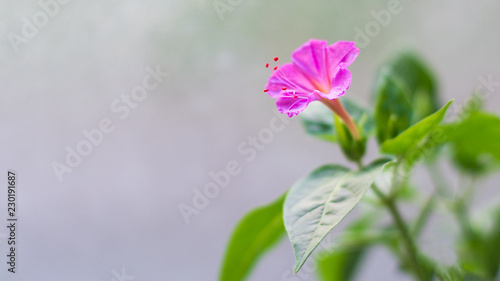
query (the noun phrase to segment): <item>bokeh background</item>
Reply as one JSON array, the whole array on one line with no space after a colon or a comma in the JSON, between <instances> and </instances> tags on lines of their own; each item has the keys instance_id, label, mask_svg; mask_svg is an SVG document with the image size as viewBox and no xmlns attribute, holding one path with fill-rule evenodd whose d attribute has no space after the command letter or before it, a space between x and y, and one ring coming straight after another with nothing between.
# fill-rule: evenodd
<instances>
[{"instance_id":1,"label":"bokeh background","mask_svg":"<svg viewBox=\"0 0 500 281\"><path fill-rule=\"evenodd\" d=\"M304 136L299 118L293 118L250 162L238 150L239 145L267 127L274 116L274 101L261 92L270 73L263 65L277 55L286 63L292 51L312 37L331 41L355 39L357 28L363 30L375 20L372 14L387 9L390 0L332 1L169 0L121 1L18 1L0 0L0 170L3 175L9 168L18 172L18 274L8 274L5 262L0 262L0 280L117 280L116 273L124 272L135 280L216 280L225 246L233 227L244 213L279 196L297 179L320 164L333 162L348 165L338 148ZM399 50L410 49L416 51L429 63L439 79L442 102L452 98L460 105L480 83L477 77L491 77L500 82L500 38L498 34L500 1L400 0L401 13L395 14L365 45L352 67L353 83L347 94L363 105L370 108L372 87L378 67ZM200 190L211 180L209 172L223 170L232 159L240 164L242 171L187 224L179 211L179 204L191 204L195 189ZM293 279L286 273L291 272L294 260L290 244L286 239L259 263L249 280L315 280L314 274L305 272ZM60 182L52 167L54 160L64 164L68 146L74 149L85 138L81 131L95 129L104 118L110 118L115 128ZM169 76L122 119L110 108L114 101L142 83L147 67L159 68ZM357 280L404 280L390 254L376 247L368 255ZM15 47L11 41L14 35L23 36L24 17L31 23L48 2L57 4L43 26ZM498 176L481 182L475 206L487 206L498 202ZM430 251L446 260L453 261L439 235L431 232L423 242ZM0 261L6 261L6 220L0 220ZM486 103L487 110L500 113L500 96L494 91ZM0 190L0 218L6 218L6 179ZM454 233L444 217L438 224L438 230ZM421 172L418 180L425 188L431 189L427 174ZM456 183L457 174L449 170L448 178ZM377 155L372 145L368 159ZM227 8L218 13L215 6ZM347 219L356 217L356 210Z\"/></svg>"}]
</instances>

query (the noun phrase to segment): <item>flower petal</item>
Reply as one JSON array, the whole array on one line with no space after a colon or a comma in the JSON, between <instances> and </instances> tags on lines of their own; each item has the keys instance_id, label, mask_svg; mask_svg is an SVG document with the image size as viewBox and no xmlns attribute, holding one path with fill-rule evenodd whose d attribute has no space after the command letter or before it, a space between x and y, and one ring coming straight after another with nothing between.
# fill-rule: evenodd
<instances>
[{"instance_id":1,"label":"flower petal","mask_svg":"<svg viewBox=\"0 0 500 281\"><path fill-rule=\"evenodd\" d=\"M283 96L278 97L276 104L278 108L278 109L281 113L285 113L289 116L287 117L292 117L298 114L304 110L308 105L310 102L309 98L304 96L299 96L291 94L288 92L281 95Z\"/></svg>"},{"instance_id":2,"label":"flower petal","mask_svg":"<svg viewBox=\"0 0 500 281\"><path fill-rule=\"evenodd\" d=\"M332 79L335 72L339 66L345 68L347 68L357 57L359 53L359 49L355 47L355 43L347 41L339 41L327 47L326 53L327 55L327 70L330 77L328 78ZM333 83L331 86L334 87Z\"/></svg>"},{"instance_id":3,"label":"flower petal","mask_svg":"<svg viewBox=\"0 0 500 281\"><path fill-rule=\"evenodd\" d=\"M285 64L275 71L270 77L266 86L266 91L269 96L277 99L276 104L280 112L288 114L289 117L295 116L304 110L310 102L318 100L325 102L325 99L334 100L344 95L350 86L352 78L350 72L347 68L357 57L359 53L359 49L355 47L355 42L340 41L328 47L326 41L312 39L300 47L292 55L292 63Z\"/></svg>"},{"instance_id":4,"label":"flower petal","mask_svg":"<svg viewBox=\"0 0 500 281\"><path fill-rule=\"evenodd\" d=\"M265 89L270 90L266 93L273 98L276 98L280 96L282 91L283 91L283 87L290 90L295 90L297 94L306 95L314 90L314 86L292 63L288 63L283 65L274 72L269 79Z\"/></svg>"},{"instance_id":5,"label":"flower petal","mask_svg":"<svg viewBox=\"0 0 500 281\"><path fill-rule=\"evenodd\" d=\"M326 92L328 91L329 81L329 77L327 77L326 68L326 55L327 41L312 39L303 45L292 54L292 61L297 67L311 82L315 87L318 90Z\"/></svg>"},{"instance_id":6,"label":"flower petal","mask_svg":"<svg viewBox=\"0 0 500 281\"><path fill-rule=\"evenodd\" d=\"M352 78L350 71L346 68L338 68L333 77L331 84L332 85L331 90L328 95L320 95L323 97L330 100L339 98L340 97L344 95L346 91L350 86Z\"/></svg>"}]
</instances>

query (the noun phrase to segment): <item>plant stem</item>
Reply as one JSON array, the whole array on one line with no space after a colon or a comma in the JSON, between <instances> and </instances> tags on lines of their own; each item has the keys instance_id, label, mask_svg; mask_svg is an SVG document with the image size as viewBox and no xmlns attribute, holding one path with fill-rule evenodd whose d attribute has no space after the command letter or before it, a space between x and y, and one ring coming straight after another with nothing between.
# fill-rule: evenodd
<instances>
[{"instance_id":1,"label":"plant stem","mask_svg":"<svg viewBox=\"0 0 500 281\"><path fill-rule=\"evenodd\" d=\"M355 123L349 114L345 109L339 99L330 100L324 99L320 100L324 104L338 116L341 118L349 130L354 140L358 141L361 137L358 129Z\"/></svg>"},{"instance_id":2,"label":"plant stem","mask_svg":"<svg viewBox=\"0 0 500 281\"><path fill-rule=\"evenodd\" d=\"M427 222L429 218L431 213L435 206L436 197L435 194L431 194L424 205L412 229L412 237L416 237L420 236L422 230Z\"/></svg>"},{"instance_id":3,"label":"plant stem","mask_svg":"<svg viewBox=\"0 0 500 281\"><path fill-rule=\"evenodd\" d=\"M387 207L402 237L406 246L413 270L418 279L422 281L426 281L423 271L418 259L418 252L413 239L408 228L403 219L395 203L395 196L390 195L386 196L374 182L371 187L374 192L385 206ZM364 167L361 161L358 161L357 164L360 170ZM396 181L396 177L393 177L392 181ZM394 193L394 189L391 183L391 188ZM396 165L395 169L398 167Z\"/></svg>"},{"instance_id":4,"label":"plant stem","mask_svg":"<svg viewBox=\"0 0 500 281\"><path fill-rule=\"evenodd\" d=\"M463 188L458 188L453 197L450 193L452 189L442 178L443 173L440 169L439 165L431 165L433 166L427 165L428 170L435 187L436 191L443 199L453 200L447 205L465 235L472 237L477 234L471 225L468 215L468 203L471 199L475 178L471 179L468 185ZM463 174L460 174L460 183L466 182ZM455 196L454 200L451 199Z\"/></svg>"},{"instance_id":5,"label":"plant stem","mask_svg":"<svg viewBox=\"0 0 500 281\"><path fill-rule=\"evenodd\" d=\"M358 159L355 161L357 165L359 170L361 170L364 166L361 159Z\"/></svg>"},{"instance_id":6,"label":"plant stem","mask_svg":"<svg viewBox=\"0 0 500 281\"><path fill-rule=\"evenodd\" d=\"M432 181L434 183L435 187L436 190L439 195L444 198L448 198L450 197L451 189L448 185L443 179L443 175L445 174L442 170L440 166L437 164L428 164L430 165L426 165L427 171L428 171Z\"/></svg>"},{"instance_id":7,"label":"plant stem","mask_svg":"<svg viewBox=\"0 0 500 281\"><path fill-rule=\"evenodd\" d=\"M468 215L468 210L469 206L468 206L472 196L472 188L474 184L474 178L472 178L469 184L465 188L461 196L458 197L453 204L452 210L462 230L467 236L472 237L476 235L475 231L471 224L470 219ZM461 180L464 181L464 179Z\"/></svg>"},{"instance_id":8,"label":"plant stem","mask_svg":"<svg viewBox=\"0 0 500 281\"><path fill-rule=\"evenodd\" d=\"M396 205L393 197L388 197L374 184L372 184L372 188L382 202L388 209L402 237L408 252L411 264L415 274L420 281L426 281L420 264L418 260L418 252L413 239Z\"/></svg>"},{"instance_id":9,"label":"plant stem","mask_svg":"<svg viewBox=\"0 0 500 281\"><path fill-rule=\"evenodd\" d=\"M419 280L425 280L421 267L418 260L418 253L415 244L411 235L393 200L389 200L387 203L387 206L402 236L406 246L410 259L413 268Z\"/></svg>"}]
</instances>

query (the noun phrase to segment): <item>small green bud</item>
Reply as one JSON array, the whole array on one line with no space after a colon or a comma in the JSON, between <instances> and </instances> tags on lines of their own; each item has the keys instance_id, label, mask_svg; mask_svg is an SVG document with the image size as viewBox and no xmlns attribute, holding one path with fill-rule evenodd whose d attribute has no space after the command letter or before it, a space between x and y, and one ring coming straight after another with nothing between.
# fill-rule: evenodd
<instances>
[{"instance_id":1,"label":"small green bud","mask_svg":"<svg viewBox=\"0 0 500 281\"><path fill-rule=\"evenodd\" d=\"M359 139L355 140L347 126L340 120L340 118L334 115L335 128L339 144L344 155L350 160L355 162L359 162L365 154L366 148L366 143L367 139L362 134Z\"/></svg>"}]
</instances>

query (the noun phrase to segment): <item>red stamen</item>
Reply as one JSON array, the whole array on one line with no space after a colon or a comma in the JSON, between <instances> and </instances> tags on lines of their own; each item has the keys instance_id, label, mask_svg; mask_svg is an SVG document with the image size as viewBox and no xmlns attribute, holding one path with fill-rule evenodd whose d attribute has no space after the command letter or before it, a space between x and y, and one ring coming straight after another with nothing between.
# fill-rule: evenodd
<instances>
[{"instance_id":1,"label":"red stamen","mask_svg":"<svg viewBox=\"0 0 500 281\"><path fill-rule=\"evenodd\" d=\"M282 87L282 90L286 90L286 87Z\"/></svg>"},{"instance_id":2,"label":"red stamen","mask_svg":"<svg viewBox=\"0 0 500 281\"><path fill-rule=\"evenodd\" d=\"M278 57L276 57L275 56L274 61L278 61Z\"/></svg>"},{"instance_id":3,"label":"red stamen","mask_svg":"<svg viewBox=\"0 0 500 281\"><path fill-rule=\"evenodd\" d=\"M266 63L266 68L270 67L269 66L269 63Z\"/></svg>"},{"instance_id":4,"label":"red stamen","mask_svg":"<svg viewBox=\"0 0 500 281\"><path fill-rule=\"evenodd\" d=\"M266 89L265 88L264 92L268 92L270 90Z\"/></svg>"},{"instance_id":5,"label":"red stamen","mask_svg":"<svg viewBox=\"0 0 500 281\"><path fill-rule=\"evenodd\" d=\"M278 66L274 67L274 70L277 70L278 67L276 67Z\"/></svg>"}]
</instances>

